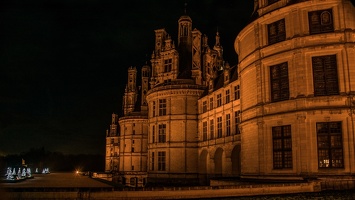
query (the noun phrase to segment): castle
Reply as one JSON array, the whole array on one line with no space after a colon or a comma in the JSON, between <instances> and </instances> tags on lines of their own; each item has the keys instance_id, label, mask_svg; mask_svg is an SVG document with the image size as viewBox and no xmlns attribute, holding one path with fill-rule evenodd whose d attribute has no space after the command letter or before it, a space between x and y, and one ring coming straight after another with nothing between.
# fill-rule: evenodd
<instances>
[{"instance_id":1,"label":"castle","mask_svg":"<svg viewBox=\"0 0 355 200\"><path fill-rule=\"evenodd\" d=\"M238 58L238 65L230 66L223 58L223 49L218 31L215 37L214 47L208 47L208 38L198 30L192 28L192 20L186 13L178 21L178 39L176 44L164 29L155 30L155 47L150 59L151 66L145 65L139 70L135 67L128 68L128 81L123 98L123 116L112 114L112 123L106 133L106 172L112 173L118 182L128 186L139 187L152 183L208 184L210 178L227 177L238 177L248 179L300 180L312 178L354 178L355 172L355 25L355 8L349 0L255 0L252 21L237 35L234 45Z\"/></svg>"}]
</instances>

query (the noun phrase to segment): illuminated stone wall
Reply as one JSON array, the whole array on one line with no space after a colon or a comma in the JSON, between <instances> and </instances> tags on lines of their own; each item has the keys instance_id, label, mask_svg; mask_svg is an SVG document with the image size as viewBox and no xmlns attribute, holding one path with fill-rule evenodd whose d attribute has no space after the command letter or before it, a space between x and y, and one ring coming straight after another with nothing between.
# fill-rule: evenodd
<instances>
[{"instance_id":1,"label":"illuminated stone wall","mask_svg":"<svg viewBox=\"0 0 355 200\"><path fill-rule=\"evenodd\" d=\"M156 182L174 181L176 183L188 183L196 182L198 170L198 136L197 103L198 97L203 93L203 88L196 85L192 85L192 82L188 80L182 85L183 80L180 80L178 85L175 85L173 80L169 85L157 87L149 91L147 95L147 100L149 107L149 130L148 155L149 159L148 168L148 175L149 181ZM162 111L162 100L166 106L165 111Z\"/></svg>"},{"instance_id":2,"label":"illuminated stone wall","mask_svg":"<svg viewBox=\"0 0 355 200\"><path fill-rule=\"evenodd\" d=\"M119 119L121 134L119 138L120 140L120 154L119 171L121 176L121 180L124 185L133 186L145 186L142 184L146 183L147 173L147 145L148 127L147 120L146 116L126 116Z\"/></svg>"},{"instance_id":3,"label":"illuminated stone wall","mask_svg":"<svg viewBox=\"0 0 355 200\"><path fill-rule=\"evenodd\" d=\"M287 1L281 1L268 5L263 1L259 1L259 16L239 33L235 41L235 48L239 58L239 63L241 90L241 108L242 114L241 137L242 177L303 177L327 175L346 175L355 174L354 139L353 97L355 93L354 80L350 77L355 77L355 9L349 1L332 0L326 1L313 0L291 4ZM329 133L319 127L335 127L337 123L341 124L336 128L329 128ZM277 145L278 141L289 144L280 149ZM282 130L282 136L277 138L277 130Z\"/></svg>"}]
</instances>

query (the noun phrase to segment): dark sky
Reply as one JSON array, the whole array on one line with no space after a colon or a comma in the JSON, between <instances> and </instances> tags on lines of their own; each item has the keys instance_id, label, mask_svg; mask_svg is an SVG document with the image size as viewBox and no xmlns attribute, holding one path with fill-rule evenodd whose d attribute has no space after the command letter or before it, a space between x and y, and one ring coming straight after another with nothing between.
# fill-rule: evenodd
<instances>
[{"instance_id":1,"label":"dark sky","mask_svg":"<svg viewBox=\"0 0 355 200\"><path fill-rule=\"evenodd\" d=\"M177 21L184 12L184 4L186 0L14 0L1 0L0 5L0 154L19 153L35 148L43 147L47 150L73 154L85 153L92 154L105 154L105 131L109 126L112 112L120 113L121 103L128 67L133 66L141 67L149 59L154 47L154 29L165 28L175 40L177 31ZM233 42L238 33L249 21L253 8L251 0L187 0L187 12L193 21L193 26L209 37L210 46L214 44L216 30L219 30L226 60L232 64L236 64L237 56L233 48Z\"/></svg>"}]
</instances>

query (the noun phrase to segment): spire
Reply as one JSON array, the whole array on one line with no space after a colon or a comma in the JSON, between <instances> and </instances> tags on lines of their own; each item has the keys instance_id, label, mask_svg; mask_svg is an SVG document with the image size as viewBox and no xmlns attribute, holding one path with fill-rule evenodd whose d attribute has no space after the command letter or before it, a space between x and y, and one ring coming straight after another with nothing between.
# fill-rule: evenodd
<instances>
[{"instance_id":1,"label":"spire","mask_svg":"<svg viewBox=\"0 0 355 200\"><path fill-rule=\"evenodd\" d=\"M218 28L217 26L216 39L215 47L216 46L220 46L220 38Z\"/></svg>"}]
</instances>

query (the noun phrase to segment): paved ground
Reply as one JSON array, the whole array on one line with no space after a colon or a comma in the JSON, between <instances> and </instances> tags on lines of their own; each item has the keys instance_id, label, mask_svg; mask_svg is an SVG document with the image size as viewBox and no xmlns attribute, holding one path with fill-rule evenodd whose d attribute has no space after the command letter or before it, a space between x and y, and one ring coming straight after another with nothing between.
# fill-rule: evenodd
<instances>
[{"instance_id":1,"label":"paved ground","mask_svg":"<svg viewBox=\"0 0 355 200\"><path fill-rule=\"evenodd\" d=\"M34 174L34 179L27 179L23 181L14 183L2 183L2 187L7 188L112 188L113 186L104 183L86 176L81 175L74 173L51 173L49 174Z\"/></svg>"}]
</instances>

